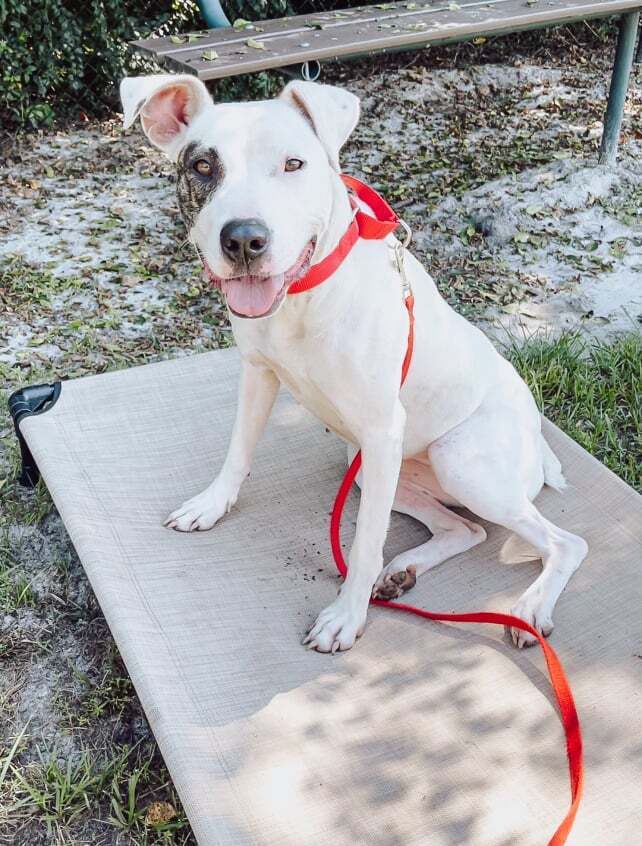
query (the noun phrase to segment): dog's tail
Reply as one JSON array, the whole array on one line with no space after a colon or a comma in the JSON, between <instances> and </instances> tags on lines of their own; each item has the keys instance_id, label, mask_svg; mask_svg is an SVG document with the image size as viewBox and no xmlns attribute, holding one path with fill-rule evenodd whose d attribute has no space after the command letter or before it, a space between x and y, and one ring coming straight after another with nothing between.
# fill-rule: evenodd
<instances>
[{"instance_id":1,"label":"dog's tail","mask_svg":"<svg viewBox=\"0 0 642 846\"><path fill-rule=\"evenodd\" d=\"M542 435L541 438L542 442L544 478L545 484L561 493L566 488L567 483L562 471L561 463Z\"/></svg>"}]
</instances>

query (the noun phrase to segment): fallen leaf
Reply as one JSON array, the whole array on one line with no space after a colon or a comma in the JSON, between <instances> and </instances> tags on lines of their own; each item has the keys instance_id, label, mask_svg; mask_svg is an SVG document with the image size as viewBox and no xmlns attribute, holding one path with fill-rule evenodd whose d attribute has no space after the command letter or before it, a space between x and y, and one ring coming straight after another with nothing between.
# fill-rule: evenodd
<instances>
[{"instance_id":1,"label":"fallen leaf","mask_svg":"<svg viewBox=\"0 0 642 846\"><path fill-rule=\"evenodd\" d=\"M265 50L265 44L252 38L248 38L245 42L247 46L256 49Z\"/></svg>"},{"instance_id":2,"label":"fallen leaf","mask_svg":"<svg viewBox=\"0 0 642 846\"><path fill-rule=\"evenodd\" d=\"M147 826L157 826L165 824L169 822L177 816L177 812L173 806L168 802L155 801L150 804L145 815L144 821Z\"/></svg>"},{"instance_id":3,"label":"fallen leaf","mask_svg":"<svg viewBox=\"0 0 642 846\"><path fill-rule=\"evenodd\" d=\"M186 41L185 37L181 36L173 35L174 36L170 36L170 41L174 44L181 44L186 42Z\"/></svg>"},{"instance_id":4,"label":"fallen leaf","mask_svg":"<svg viewBox=\"0 0 642 846\"><path fill-rule=\"evenodd\" d=\"M201 54L201 58L206 61L212 61L218 59L218 53L214 50L206 50Z\"/></svg>"}]
</instances>

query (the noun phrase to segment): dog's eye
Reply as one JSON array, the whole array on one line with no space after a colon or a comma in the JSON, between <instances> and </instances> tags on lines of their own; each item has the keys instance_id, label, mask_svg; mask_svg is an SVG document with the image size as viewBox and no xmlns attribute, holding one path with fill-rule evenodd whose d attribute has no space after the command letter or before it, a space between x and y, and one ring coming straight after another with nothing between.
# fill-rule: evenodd
<instances>
[{"instance_id":1,"label":"dog's eye","mask_svg":"<svg viewBox=\"0 0 642 846\"><path fill-rule=\"evenodd\" d=\"M213 169L211 163L205 159L199 159L192 166L194 171L199 175L205 177L210 177L213 173Z\"/></svg>"},{"instance_id":2,"label":"dog's eye","mask_svg":"<svg viewBox=\"0 0 642 846\"><path fill-rule=\"evenodd\" d=\"M304 162L302 160L295 158L288 158L285 163L285 172L291 172L299 170L304 166Z\"/></svg>"}]
</instances>

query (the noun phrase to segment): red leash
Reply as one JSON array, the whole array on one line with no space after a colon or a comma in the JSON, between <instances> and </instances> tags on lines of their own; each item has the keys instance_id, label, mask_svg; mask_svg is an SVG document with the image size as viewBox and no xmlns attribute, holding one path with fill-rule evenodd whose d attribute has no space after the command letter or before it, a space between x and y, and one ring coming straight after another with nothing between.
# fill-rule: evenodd
<instances>
[{"instance_id":1,"label":"red leash","mask_svg":"<svg viewBox=\"0 0 642 846\"><path fill-rule=\"evenodd\" d=\"M571 829L581 800L584 775L583 771L582 738L578 715L569 684L557 654L540 633L523 620L508 614L485 612L460 614L430 612L405 603L371 599L371 604L413 614L432 621L469 623L488 623L520 629L536 637L544 653L552 688L558 704L561 719L565 733L571 792L571 803L566 815L549 841L547 846L563 846ZM373 210L375 218L358 209L351 197L351 204L357 210L348 230L332 253L321 262L311 268L307 275L293 284L287 292L293 294L307 291L329 278L345 258L359 238L382 239L396 229L400 222L388 204L372 189L352 177L343 176L343 183ZM341 519L347 497L361 467L361 452L359 451L349 466L335 499L330 522L330 539L333 557L339 572L345 579L347 568L341 548L340 533ZM402 367L401 386L405 381L412 358L414 335L414 299L409 292L404 300L409 320L407 348Z\"/></svg>"}]
</instances>

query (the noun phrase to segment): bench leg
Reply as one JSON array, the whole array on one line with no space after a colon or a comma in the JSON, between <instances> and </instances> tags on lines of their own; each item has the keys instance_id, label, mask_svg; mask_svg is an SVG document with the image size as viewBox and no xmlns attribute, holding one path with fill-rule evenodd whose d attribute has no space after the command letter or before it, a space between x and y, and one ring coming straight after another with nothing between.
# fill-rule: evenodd
<instances>
[{"instance_id":1,"label":"bench leg","mask_svg":"<svg viewBox=\"0 0 642 846\"><path fill-rule=\"evenodd\" d=\"M624 14L621 19L614 66L611 81L608 103L604 122L604 126L599 155L599 164L610 166L615 165L619 137L630 74L634 55L640 14L640 10Z\"/></svg>"},{"instance_id":2,"label":"bench leg","mask_svg":"<svg viewBox=\"0 0 642 846\"><path fill-rule=\"evenodd\" d=\"M197 4L201 13L201 15L208 28L230 27L231 23L227 17L220 4L219 0L197 0Z\"/></svg>"}]
</instances>

